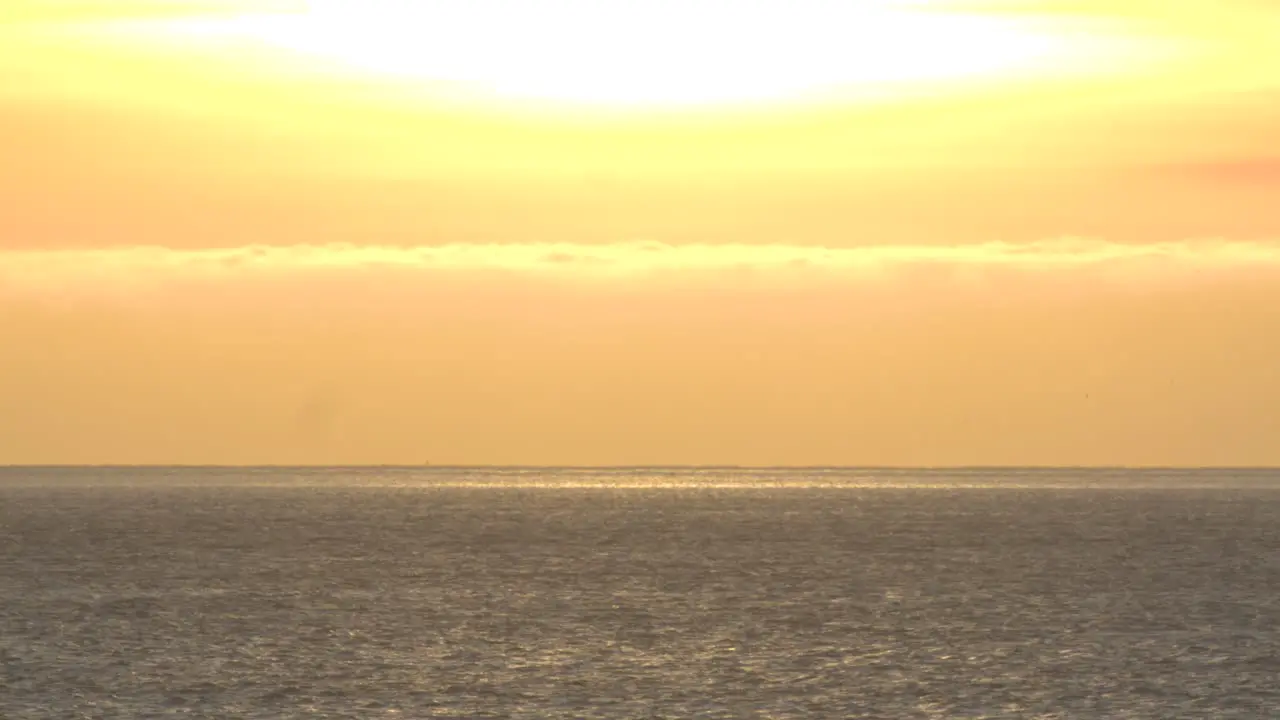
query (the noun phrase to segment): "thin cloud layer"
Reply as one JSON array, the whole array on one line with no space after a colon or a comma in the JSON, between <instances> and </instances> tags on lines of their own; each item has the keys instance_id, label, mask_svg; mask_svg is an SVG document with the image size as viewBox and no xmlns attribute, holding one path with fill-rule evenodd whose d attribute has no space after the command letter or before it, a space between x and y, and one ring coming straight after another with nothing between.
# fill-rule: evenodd
<instances>
[{"instance_id":1,"label":"thin cloud layer","mask_svg":"<svg viewBox=\"0 0 1280 720\"><path fill-rule=\"evenodd\" d=\"M999 242L953 246L880 246L840 248L787 245L670 245L653 242L601 244L462 244L410 247L338 245L260 246L191 250L156 247L0 251L0 290L16 295L118 295L176 286L241 284L380 278L390 281L513 279L642 288L650 283L729 286L821 282L848 284L903 281L927 272L931 278L966 279L1029 276L1067 280L1108 280L1143 284L1280 271L1280 241L1193 240L1150 244L1126 244L1079 238L1064 238L1021 244Z\"/></svg>"}]
</instances>

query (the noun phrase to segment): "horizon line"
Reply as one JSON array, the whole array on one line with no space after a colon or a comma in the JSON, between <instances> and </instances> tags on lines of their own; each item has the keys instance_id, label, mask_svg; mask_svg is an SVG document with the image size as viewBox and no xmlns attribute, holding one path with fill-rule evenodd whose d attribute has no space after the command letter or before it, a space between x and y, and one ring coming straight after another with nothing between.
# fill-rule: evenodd
<instances>
[{"instance_id":1,"label":"horizon line","mask_svg":"<svg viewBox=\"0 0 1280 720\"><path fill-rule=\"evenodd\" d=\"M762 465L740 464L600 464L596 465L562 464L397 464L365 463L343 464L271 464L169 463L0 463L0 470L29 469L275 469L317 470L321 469L452 470L752 470L850 470L895 471L1072 470L1095 471L1101 470L1184 471L1228 470L1235 471L1280 471L1280 465L1169 465L1147 464L1035 464L1029 465L1005 464L909 465Z\"/></svg>"}]
</instances>

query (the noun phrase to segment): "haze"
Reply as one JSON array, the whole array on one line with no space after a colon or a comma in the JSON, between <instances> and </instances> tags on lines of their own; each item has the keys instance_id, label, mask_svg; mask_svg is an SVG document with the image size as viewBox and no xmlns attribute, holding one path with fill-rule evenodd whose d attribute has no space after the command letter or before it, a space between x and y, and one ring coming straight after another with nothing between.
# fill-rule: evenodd
<instances>
[{"instance_id":1,"label":"haze","mask_svg":"<svg viewBox=\"0 0 1280 720\"><path fill-rule=\"evenodd\" d=\"M1280 6L1255 0L791 3L482 3L463 13L455 4L8 0L0 14L0 463L1033 464L1265 465L1280 462L1280 116Z\"/></svg>"}]
</instances>

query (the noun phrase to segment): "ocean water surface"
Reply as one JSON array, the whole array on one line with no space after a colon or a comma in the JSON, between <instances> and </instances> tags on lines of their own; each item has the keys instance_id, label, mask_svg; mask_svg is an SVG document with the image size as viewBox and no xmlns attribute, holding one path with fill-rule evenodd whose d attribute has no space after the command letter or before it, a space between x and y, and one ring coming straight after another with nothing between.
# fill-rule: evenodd
<instances>
[{"instance_id":1,"label":"ocean water surface","mask_svg":"<svg viewBox=\"0 0 1280 720\"><path fill-rule=\"evenodd\" d=\"M0 718L828 718L1271 718L1280 703L1280 470L1238 470L521 469L397 468L0 468Z\"/></svg>"}]
</instances>

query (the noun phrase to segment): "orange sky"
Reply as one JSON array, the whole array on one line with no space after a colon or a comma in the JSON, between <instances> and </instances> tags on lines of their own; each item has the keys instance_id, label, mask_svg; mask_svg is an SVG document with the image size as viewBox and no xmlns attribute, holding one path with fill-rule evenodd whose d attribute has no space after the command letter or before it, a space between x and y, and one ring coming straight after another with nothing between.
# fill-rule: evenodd
<instances>
[{"instance_id":1,"label":"orange sky","mask_svg":"<svg viewBox=\"0 0 1280 720\"><path fill-rule=\"evenodd\" d=\"M459 3L127 0L8 0L0 11L0 463L241 463L1280 464L1280 56L1280 5L1259 0L1101 3L1095 0L638 2L629 0Z\"/></svg>"}]
</instances>

